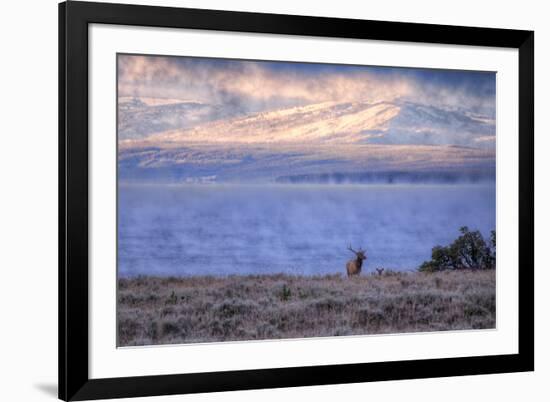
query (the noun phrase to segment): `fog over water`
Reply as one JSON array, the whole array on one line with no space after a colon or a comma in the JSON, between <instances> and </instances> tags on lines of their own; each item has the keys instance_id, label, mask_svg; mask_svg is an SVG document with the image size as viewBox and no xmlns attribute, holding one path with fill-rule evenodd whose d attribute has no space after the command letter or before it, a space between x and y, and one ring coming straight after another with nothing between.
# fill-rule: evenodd
<instances>
[{"instance_id":1,"label":"fog over water","mask_svg":"<svg viewBox=\"0 0 550 402\"><path fill-rule=\"evenodd\" d=\"M348 245L366 248L368 257L363 271L370 272L379 267L401 270L413 270L429 258L433 246L448 243L458 236L458 227L465 226L480 230L486 238L495 226L495 184L421 185L225 185L221 184L195 185L118 185L118 268L120 276L152 275L173 276L287 273L309 275L345 272L345 262L353 256L347 249Z\"/></svg>"}]
</instances>

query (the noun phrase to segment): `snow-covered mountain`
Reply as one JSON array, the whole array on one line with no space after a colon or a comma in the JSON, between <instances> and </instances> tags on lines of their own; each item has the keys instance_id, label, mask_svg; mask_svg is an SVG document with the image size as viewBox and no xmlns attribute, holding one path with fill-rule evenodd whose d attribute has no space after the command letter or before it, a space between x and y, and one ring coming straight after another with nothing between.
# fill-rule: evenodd
<instances>
[{"instance_id":1,"label":"snow-covered mountain","mask_svg":"<svg viewBox=\"0 0 550 402\"><path fill-rule=\"evenodd\" d=\"M228 113L227 109L219 106L205 104L197 101L193 101L174 99L152 98L123 97L119 98L118 111L118 135L120 140L129 139L138 139L147 137L148 135L178 128L183 129L221 118L227 117Z\"/></svg>"},{"instance_id":2,"label":"snow-covered mountain","mask_svg":"<svg viewBox=\"0 0 550 402\"><path fill-rule=\"evenodd\" d=\"M400 112L400 107L389 103L334 103L330 102L259 113L241 117L209 123L187 130L177 130L161 134L150 138L154 141L178 142L183 141L225 143L229 142L250 143L265 143L328 142L356 142L364 140L371 136L370 132L386 131L389 122Z\"/></svg>"},{"instance_id":3,"label":"snow-covered mountain","mask_svg":"<svg viewBox=\"0 0 550 402\"><path fill-rule=\"evenodd\" d=\"M221 113L222 108L193 102L148 102L133 99L119 104L119 164L122 178L164 178L169 181L192 180L203 177L215 177L220 180L274 180L278 177L292 175L330 174L336 172L353 172L400 170L435 171L494 171L495 152L494 147L495 122L493 117L462 109L428 106L407 101L383 102L326 102L247 114Z\"/></svg>"}]
</instances>

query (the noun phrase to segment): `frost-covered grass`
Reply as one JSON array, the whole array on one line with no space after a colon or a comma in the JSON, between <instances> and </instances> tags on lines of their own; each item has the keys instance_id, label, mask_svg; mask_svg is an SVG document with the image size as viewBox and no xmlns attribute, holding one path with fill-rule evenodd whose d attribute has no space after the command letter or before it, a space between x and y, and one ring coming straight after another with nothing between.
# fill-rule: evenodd
<instances>
[{"instance_id":1,"label":"frost-covered grass","mask_svg":"<svg viewBox=\"0 0 550 402\"><path fill-rule=\"evenodd\" d=\"M495 328L495 270L430 273L387 273L383 275L367 275L351 278L338 275L316 276L269 275L216 277L207 276L174 278L142 277L119 280L118 301L118 346L206 342L392 333Z\"/></svg>"}]
</instances>

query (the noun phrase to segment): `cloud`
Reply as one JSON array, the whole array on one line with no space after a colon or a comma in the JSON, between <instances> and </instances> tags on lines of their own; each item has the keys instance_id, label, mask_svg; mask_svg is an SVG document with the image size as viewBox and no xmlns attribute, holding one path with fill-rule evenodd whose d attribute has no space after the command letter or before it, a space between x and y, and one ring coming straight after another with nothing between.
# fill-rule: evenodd
<instances>
[{"instance_id":1,"label":"cloud","mask_svg":"<svg viewBox=\"0 0 550 402\"><path fill-rule=\"evenodd\" d=\"M361 101L377 102L405 99L420 103L469 109L494 118L496 85L494 73L444 70L357 66L305 63L271 62L183 57L118 55L119 95L155 98L171 98L227 105L227 107L240 108L245 112L331 101L336 102Z\"/></svg>"},{"instance_id":2,"label":"cloud","mask_svg":"<svg viewBox=\"0 0 550 402\"><path fill-rule=\"evenodd\" d=\"M119 60L119 95L124 96L173 98L199 101L214 104L224 104L237 103L245 105L245 109L258 110L272 107L296 105L330 101L335 102L358 101L389 101L412 94L411 80L397 77L378 77L371 72L354 69L347 71L343 66L341 71L325 71L313 64L309 70L295 68L277 69L272 67L274 63L183 58L120 55Z\"/></svg>"}]
</instances>

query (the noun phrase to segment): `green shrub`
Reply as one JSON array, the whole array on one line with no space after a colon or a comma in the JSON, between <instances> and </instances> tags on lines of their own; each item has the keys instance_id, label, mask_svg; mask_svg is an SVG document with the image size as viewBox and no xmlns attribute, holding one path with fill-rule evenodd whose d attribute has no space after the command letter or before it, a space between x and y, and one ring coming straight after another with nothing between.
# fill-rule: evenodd
<instances>
[{"instance_id":1,"label":"green shrub","mask_svg":"<svg viewBox=\"0 0 550 402\"><path fill-rule=\"evenodd\" d=\"M491 230L491 237L487 243L479 231L471 231L465 226L460 228L461 235L448 246L435 246L432 250L432 259L421 264L418 271L425 272L433 272L456 269L494 269L496 258L496 232Z\"/></svg>"},{"instance_id":2,"label":"green shrub","mask_svg":"<svg viewBox=\"0 0 550 402\"><path fill-rule=\"evenodd\" d=\"M278 296L281 301L287 301L291 298L292 294L291 289L285 284L283 284L282 288L277 292Z\"/></svg>"}]
</instances>

